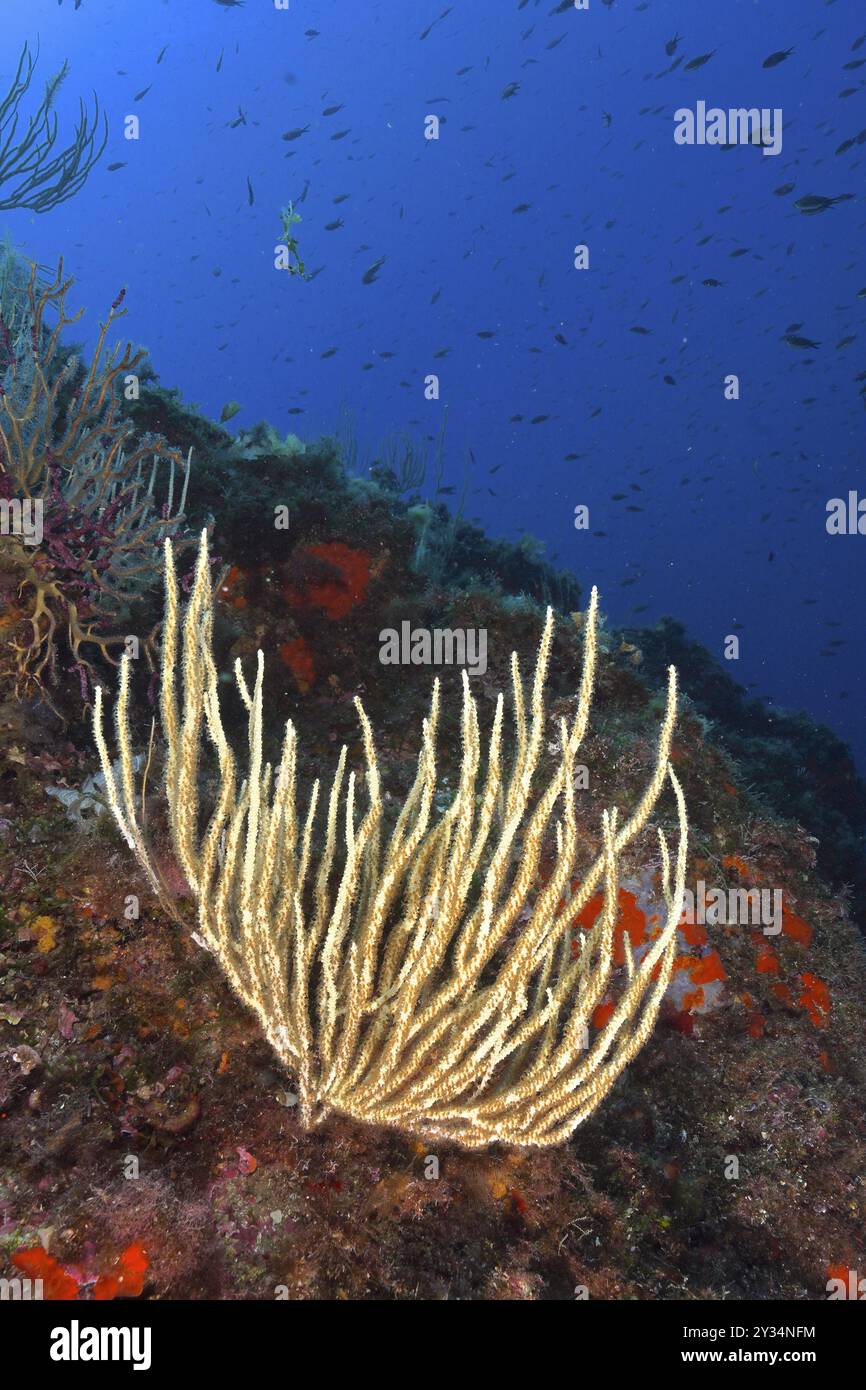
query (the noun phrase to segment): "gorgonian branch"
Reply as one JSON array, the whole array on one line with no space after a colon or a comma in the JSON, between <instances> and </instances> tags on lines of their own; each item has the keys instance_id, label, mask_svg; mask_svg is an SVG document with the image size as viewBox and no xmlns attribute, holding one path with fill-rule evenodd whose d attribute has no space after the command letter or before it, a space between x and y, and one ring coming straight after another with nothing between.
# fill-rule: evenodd
<instances>
[{"instance_id":1,"label":"gorgonian branch","mask_svg":"<svg viewBox=\"0 0 866 1390\"><path fill-rule=\"evenodd\" d=\"M58 122L53 108L56 96L68 73L67 63L48 81L42 99L18 138L22 102L30 89L38 57L38 48L34 57L25 41L14 79L0 105L0 211L26 209L40 214L66 201L77 193L104 151L108 137L108 124L95 93L93 116L81 99L72 142L65 146L58 146Z\"/></svg>"}]
</instances>

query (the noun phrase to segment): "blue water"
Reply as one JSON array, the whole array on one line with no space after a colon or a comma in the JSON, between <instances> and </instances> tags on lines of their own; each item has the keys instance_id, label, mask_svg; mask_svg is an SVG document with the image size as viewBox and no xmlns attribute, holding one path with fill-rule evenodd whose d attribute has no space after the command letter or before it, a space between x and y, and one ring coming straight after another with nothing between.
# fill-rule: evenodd
<instances>
[{"instance_id":1,"label":"blue water","mask_svg":"<svg viewBox=\"0 0 866 1390\"><path fill-rule=\"evenodd\" d=\"M23 40L40 41L40 81L68 58L71 70L56 105L63 130L95 90L108 115L111 136L103 159L75 199L47 213L0 213L0 230L46 265L62 254L86 316L79 336L92 345L98 319L126 284L129 336L147 345L161 379L214 416L232 398L243 404L232 430L264 418L307 439L335 428L342 408L352 415L363 461L390 431L435 436L449 408L444 484L461 492L470 448L474 457L465 512L494 534L538 536L551 559L598 587L613 622L646 624L671 613L722 659L728 634L741 638L732 676L787 708L805 708L851 742L865 771L864 536L828 536L826 502L865 485L866 351L865 140L837 155L839 145L866 130L866 67L844 68L866 57L866 7L851 0L732 0L716 6L693 0L591 0L585 13L544 0L456 0L446 17L441 0L293 1L287 12L264 0L230 8L204 0L0 0L0 91L7 89ZM783 109L782 153L676 144L674 112L697 105ZM282 208L291 198L302 215L297 237L310 282L274 270ZM808 194L856 196L809 217L794 202ZM589 246L590 269L573 269L575 245ZM724 400L724 378L739 376L740 400ZM440 399L424 400L427 374L440 376ZM441 118L438 141L423 138L428 115ZM577 505L590 507L589 530L574 529ZM139 139L123 138L127 116L140 117ZM781 340L786 332L821 345L809 350ZM795 52L769 69L763 60L790 47ZM687 62L715 49L707 64L687 72ZM362 276L384 256L373 284Z\"/></svg>"}]
</instances>

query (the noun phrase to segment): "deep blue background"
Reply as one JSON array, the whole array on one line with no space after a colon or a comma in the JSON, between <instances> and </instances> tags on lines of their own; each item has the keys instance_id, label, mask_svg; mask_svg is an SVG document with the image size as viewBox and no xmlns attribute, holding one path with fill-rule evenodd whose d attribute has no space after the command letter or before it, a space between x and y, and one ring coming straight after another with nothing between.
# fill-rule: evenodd
<instances>
[{"instance_id":1,"label":"deep blue background","mask_svg":"<svg viewBox=\"0 0 866 1390\"><path fill-rule=\"evenodd\" d=\"M302 1L282 13L265 0L230 9L206 0L30 0L0 0L0 89L5 90L24 38L41 40L40 83L68 56L72 69L57 109L70 122L79 96L96 89L109 114L112 137L101 165L75 200L46 215L0 214L0 229L43 263L66 257L88 342L120 285L129 285L129 335L147 345L162 379L215 415L233 397L244 405L232 429L265 418L306 438L335 427L342 406L352 411L362 452L372 456L387 431L435 434L449 405L446 485L462 487L468 448L476 455L466 512L495 534L534 533L586 585L596 581L612 621L645 623L670 612L721 657L725 635L741 624L741 657L731 674L788 707L806 708L851 741L865 770L864 537L827 537L825 502L865 483L863 373L866 369L865 142L837 156L838 144L866 129L866 69L842 69L866 55L866 8L859 0L591 1L589 12L552 13L556 0L459 0L423 41L419 34L447 7L438 0ZM783 107L784 150L682 148L673 143L674 111L702 100L721 106ZM297 235L309 270L324 269L308 284L273 270L281 207L310 182ZM807 193L857 195L820 216L803 217L793 201ZM804 353L779 340L793 322L821 348ZM431 112L445 118L438 143L423 140L423 120ZM671 74L663 45L678 33L683 64ZM593 535L573 530L573 508L589 504ZM440 373L442 401L424 402L423 377ZM572 270L573 246L590 245L591 271ZM723 376L740 375L742 400L723 400ZM123 140L126 114L142 118L140 141ZM761 67L771 51L797 50L774 70ZM387 256L376 284L361 283L366 268ZM686 61L716 48L700 71L683 72ZM308 124L310 132L290 143L280 136Z\"/></svg>"}]
</instances>

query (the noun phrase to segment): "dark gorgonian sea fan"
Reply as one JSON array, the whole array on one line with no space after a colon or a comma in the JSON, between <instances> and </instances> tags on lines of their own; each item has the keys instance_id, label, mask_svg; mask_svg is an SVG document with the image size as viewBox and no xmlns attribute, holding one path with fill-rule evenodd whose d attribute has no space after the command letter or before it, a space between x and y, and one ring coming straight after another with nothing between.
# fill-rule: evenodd
<instances>
[{"instance_id":1,"label":"dark gorgonian sea fan","mask_svg":"<svg viewBox=\"0 0 866 1390\"><path fill-rule=\"evenodd\" d=\"M38 58L25 42L15 75L5 95L0 96L0 211L26 209L38 213L47 211L70 199L78 192L104 151L108 136L107 119L100 112L98 99L94 97L94 112L91 116L83 101L79 101L79 115L69 144L61 145L54 101L68 74L67 62L47 82L41 99L28 118L24 119L22 107L30 91Z\"/></svg>"},{"instance_id":2,"label":"dark gorgonian sea fan","mask_svg":"<svg viewBox=\"0 0 866 1390\"><path fill-rule=\"evenodd\" d=\"M7 249L0 270L0 570L7 592L0 677L12 682L17 697L49 696L48 687L59 683L62 642L87 698L93 657L98 653L114 663L112 652L126 641L120 622L131 604L160 579L162 542L180 529L191 463L157 436L136 437L122 410L124 386L131 387L145 354L130 345L105 348L112 325L125 314L122 291L102 324L89 365L63 348L62 333L82 315L67 315L66 300L73 280L64 278L62 259L52 280L41 280L35 265L25 277Z\"/></svg>"}]
</instances>

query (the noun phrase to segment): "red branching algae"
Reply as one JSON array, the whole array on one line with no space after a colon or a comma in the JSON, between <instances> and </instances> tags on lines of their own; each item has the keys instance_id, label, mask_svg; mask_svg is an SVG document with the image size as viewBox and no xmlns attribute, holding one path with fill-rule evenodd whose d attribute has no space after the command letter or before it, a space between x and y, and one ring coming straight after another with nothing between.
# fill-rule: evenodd
<instances>
[{"instance_id":1,"label":"red branching algae","mask_svg":"<svg viewBox=\"0 0 866 1390\"><path fill-rule=\"evenodd\" d=\"M77 1299L79 1290L79 1283L63 1266L40 1246L17 1250L11 1257L11 1263L31 1280L42 1280L42 1296L45 1301L71 1301Z\"/></svg>"},{"instance_id":2,"label":"red branching algae","mask_svg":"<svg viewBox=\"0 0 866 1390\"><path fill-rule=\"evenodd\" d=\"M302 692L306 692L314 683L316 676L313 655L305 638L300 636L280 645L278 652L280 659L289 669L295 677Z\"/></svg>"},{"instance_id":3,"label":"red branching algae","mask_svg":"<svg viewBox=\"0 0 866 1390\"><path fill-rule=\"evenodd\" d=\"M830 1010L830 994L827 985L811 973L806 972L798 976L803 985L803 991L798 1001L799 1006L805 1009L808 1013L811 1021L816 1028L823 1028L827 1026Z\"/></svg>"},{"instance_id":4,"label":"red branching algae","mask_svg":"<svg viewBox=\"0 0 866 1390\"><path fill-rule=\"evenodd\" d=\"M334 620L346 617L353 608L363 601L370 581L371 561L369 551L351 548L341 541L300 547L295 557L297 562L305 556L311 556L324 563L328 570L326 576L319 572L300 585L289 584L284 591L285 600L295 609L310 606L320 609L328 617Z\"/></svg>"},{"instance_id":5,"label":"red branching algae","mask_svg":"<svg viewBox=\"0 0 866 1390\"><path fill-rule=\"evenodd\" d=\"M117 1260L114 1273L100 1276L96 1283L92 1298L96 1301L107 1301L119 1296L136 1297L142 1293L149 1261L146 1251L141 1242L134 1242L123 1250Z\"/></svg>"}]
</instances>

